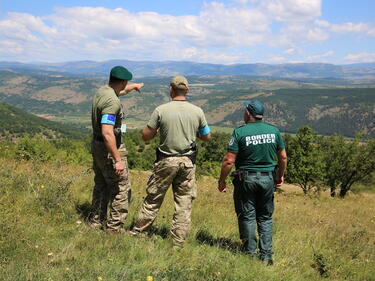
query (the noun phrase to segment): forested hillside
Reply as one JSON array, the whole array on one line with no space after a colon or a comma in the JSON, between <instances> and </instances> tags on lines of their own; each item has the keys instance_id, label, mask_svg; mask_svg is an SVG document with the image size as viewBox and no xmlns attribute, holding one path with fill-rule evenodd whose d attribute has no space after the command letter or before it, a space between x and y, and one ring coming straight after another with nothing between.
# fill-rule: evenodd
<instances>
[{"instance_id":1,"label":"forested hillside","mask_svg":"<svg viewBox=\"0 0 375 281\"><path fill-rule=\"evenodd\" d=\"M251 76L189 76L190 86L189 101L203 108L210 125L233 128L242 124L242 102L249 99L256 98L265 103L266 110L265 121L277 125L283 132L295 133L301 125L308 125L321 134L341 134L352 138L359 131L375 137L375 83L370 81L347 80L337 79L282 79ZM90 107L92 98L97 88L107 82L105 78L95 79L63 74L54 72L15 69L9 70L0 70L0 102L4 102L40 116L54 120L90 126ZM129 128L138 128L144 126L156 106L169 101L169 95L168 88L170 77L151 77L134 81L146 83L141 94L133 93L121 98L125 111Z\"/></svg>"},{"instance_id":2,"label":"forested hillside","mask_svg":"<svg viewBox=\"0 0 375 281\"><path fill-rule=\"evenodd\" d=\"M0 138L10 140L13 138L26 134L33 136L41 136L52 139L65 138L82 138L88 131L83 128L78 128L65 125L59 123L44 119L9 105L0 103Z\"/></svg>"}]
</instances>

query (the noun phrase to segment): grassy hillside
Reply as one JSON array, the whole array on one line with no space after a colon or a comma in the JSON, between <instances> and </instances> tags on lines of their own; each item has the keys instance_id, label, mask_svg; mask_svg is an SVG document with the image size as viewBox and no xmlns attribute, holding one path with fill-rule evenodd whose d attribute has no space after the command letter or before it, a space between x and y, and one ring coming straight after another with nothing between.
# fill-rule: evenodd
<instances>
[{"instance_id":1,"label":"grassy hillside","mask_svg":"<svg viewBox=\"0 0 375 281\"><path fill-rule=\"evenodd\" d=\"M53 139L60 138L80 138L84 136L85 129L81 129L72 127L48 120L39 117L9 105L0 103L0 138L5 139L3 138L10 139L25 134L42 136Z\"/></svg>"},{"instance_id":2,"label":"grassy hillside","mask_svg":"<svg viewBox=\"0 0 375 281\"><path fill-rule=\"evenodd\" d=\"M173 251L170 238L168 234L173 211L170 191L167 195L162 209L154 225L153 234L146 238L138 238L125 235L113 236L88 228L84 222L89 209L93 179L92 173L85 173L90 163L83 165L18 161L0 158L0 204L2 208L0 219L0 279L16 281L33 280L39 281L50 280L146 280L147 276L152 276L154 280L343 280L374 280L375 272L375 216L374 194L354 194L343 200L330 198L325 193L319 198L304 197L299 190L292 186L285 186L282 193L275 194L276 208L274 219L274 234L275 266L268 267L238 252L239 240L232 199L232 187L226 195L216 191L216 179L204 176L198 180L198 196L193 207L192 228L185 248L180 251ZM148 172L131 171L133 199L125 228L129 228L144 196Z\"/></svg>"}]
</instances>

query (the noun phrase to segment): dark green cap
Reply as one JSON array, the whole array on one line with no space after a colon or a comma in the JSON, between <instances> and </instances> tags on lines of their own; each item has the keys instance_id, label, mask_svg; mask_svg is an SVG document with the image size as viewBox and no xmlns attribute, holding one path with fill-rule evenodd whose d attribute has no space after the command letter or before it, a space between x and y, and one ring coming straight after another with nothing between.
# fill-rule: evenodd
<instances>
[{"instance_id":1,"label":"dark green cap","mask_svg":"<svg viewBox=\"0 0 375 281\"><path fill-rule=\"evenodd\" d=\"M116 79L126 80L128 81L132 79L133 74L124 67L122 66L116 66L111 69L110 76L113 77L118 78Z\"/></svg>"},{"instance_id":2,"label":"dark green cap","mask_svg":"<svg viewBox=\"0 0 375 281\"><path fill-rule=\"evenodd\" d=\"M264 113L264 107L262 103L258 100L250 100L252 101L248 101L244 102L244 104L248 112L256 118L262 118Z\"/></svg>"}]
</instances>

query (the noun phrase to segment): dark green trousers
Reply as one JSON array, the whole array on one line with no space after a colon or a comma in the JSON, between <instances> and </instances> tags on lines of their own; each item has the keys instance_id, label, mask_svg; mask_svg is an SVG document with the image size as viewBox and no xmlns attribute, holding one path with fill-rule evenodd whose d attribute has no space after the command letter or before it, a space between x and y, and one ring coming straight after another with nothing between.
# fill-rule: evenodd
<instances>
[{"instance_id":1,"label":"dark green trousers","mask_svg":"<svg viewBox=\"0 0 375 281\"><path fill-rule=\"evenodd\" d=\"M233 181L234 187L234 200L236 213L238 218L238 222L240 237L243 243L243 248L244 252L255 255L259 253L261 259L272 259L272 216L274 209L274 181L271 173L265 173L256 172L256 174L245 173L241 181L237 176ZM259 244L256 234L256 226L259 238Z\"/></svg>"}]
</instances>

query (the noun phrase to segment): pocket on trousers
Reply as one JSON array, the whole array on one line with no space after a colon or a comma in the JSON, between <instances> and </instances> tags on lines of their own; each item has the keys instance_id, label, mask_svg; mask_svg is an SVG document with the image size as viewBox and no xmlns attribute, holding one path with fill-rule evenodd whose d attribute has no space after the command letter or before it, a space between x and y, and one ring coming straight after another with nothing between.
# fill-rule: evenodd
<instances>
[{"instance_id":1,"label":"pocket on trousers","mask_svg":"<svg viewBox=\"0 0 375 281\"><path fill-rule=\"evenodd\" d=\"M157 182L157 178L154 172L153 172L148 181L146 190L148 194L153 194L153 195L157 194L159 189L158 186Z\"/></svg>"}]
</instances>

